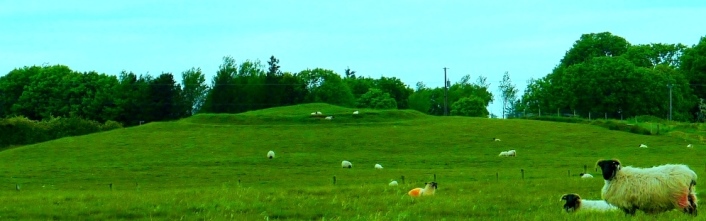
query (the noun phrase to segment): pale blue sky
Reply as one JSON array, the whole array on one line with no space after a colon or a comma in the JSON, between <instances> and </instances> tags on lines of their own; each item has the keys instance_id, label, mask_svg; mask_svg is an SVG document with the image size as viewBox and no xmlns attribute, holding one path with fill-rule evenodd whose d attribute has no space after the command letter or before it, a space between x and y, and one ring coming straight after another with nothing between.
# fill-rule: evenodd
<instances>
[{"instance_id":1,"label":"pale blue sky","mask_svg":"<svg viewBox=\"0 0 706 221\"><path fill-rule=\"evenodd\" d=\"M126 1L30 0L24 1L0 0L0 76L17 67L44 64L64 64L78 71L94 70L101 73L116 74L123 70L156 75L163 72L172 72L180 80L181 72L192 67L200 67L210 80L225 55L233 56L237 62L258 59L265 63L271 54L279 58L283 71L297 72L309 68L326 68L341 73L348 66L360 75L373 77L390 76L398 77L413 88L419 80L433 87L443 85L443 67L449 67L448 74L452 82L458 81L462 75L470 74L474 80L479 75L487 76L497 100L488 109L499 116L501 104L496 85L506 70L522 94L528 78L540 78L550 72L581 34L608 31L625 38L633 44L656 43L681 43L692 46L706 33L706 1L547 1L490 1L334 0L282 0L188 1L164 0Z\"/></svg>"}]
</instances>

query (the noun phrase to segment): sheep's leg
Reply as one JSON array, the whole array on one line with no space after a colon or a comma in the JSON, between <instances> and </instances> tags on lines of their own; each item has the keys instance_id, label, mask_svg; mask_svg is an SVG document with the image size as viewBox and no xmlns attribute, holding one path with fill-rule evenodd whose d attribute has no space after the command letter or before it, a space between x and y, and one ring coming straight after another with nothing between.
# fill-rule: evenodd
<instances>
[{"instance_id":1,"label":"sheep's leg","mask_svg":"<svg viewBox=\"0 0 706 221\"><path fill-rule=\"evenodd\" d=\"M626 217L628 215L633 216L635 215L637 208L635 207L631 207L633 208L625 208L621 209L625 212Z\"/></svg>"},{"instance_id":2,"label":"sheep's leg","mask_svg":"<svg viewBox=\"0 0 706 221\"><path fill-rule=\"evenodd\" d=\"M698 212L697 211L697 206L695 202L695 197L693 194L689 194L688 196L689 206L687 206L684 210L685 213L695 216L697 216Z\"/></svg>"}]
</instances>

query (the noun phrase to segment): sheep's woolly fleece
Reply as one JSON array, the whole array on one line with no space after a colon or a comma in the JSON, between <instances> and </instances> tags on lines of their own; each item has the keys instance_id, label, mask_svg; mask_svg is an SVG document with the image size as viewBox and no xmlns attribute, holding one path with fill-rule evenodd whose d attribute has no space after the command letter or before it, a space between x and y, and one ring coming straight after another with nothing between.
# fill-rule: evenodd
<instances>
[{"instance_id":1,"label":"sheep's woolly fleece","mask_svg":"<svg viewBox=\"0 0 706 221\"><path fill-rule=\"evenodd\" d=\"M609 203L624 210L626 213L633 214L636 209L652 214L667 211L678 208L686 212L692 210L690 200L694 202L693 210L696 210L696 199L694 186L697 176L695 172L688 167L684 165L667 164L649 168L638 168L629 166L621 167L619 160L602 160L597 162L597 166L601 167L605 181L604 187L602 189L602 198Z\"/></svg>"},{"instance_id":2,"label":"sheep's woolly fleece","mask_svg":"<svg viewBox=\"0 0 706 221\"><path fill-rule=\"evenodd\" d=\"M425 183L425 187L423 188L415 188L409 191L408 194L409 195L412 197L431 196L435 194L435 190L437 189L438 185L436 182L428 182L430 183Z\"/></svg>"}]
</instances>

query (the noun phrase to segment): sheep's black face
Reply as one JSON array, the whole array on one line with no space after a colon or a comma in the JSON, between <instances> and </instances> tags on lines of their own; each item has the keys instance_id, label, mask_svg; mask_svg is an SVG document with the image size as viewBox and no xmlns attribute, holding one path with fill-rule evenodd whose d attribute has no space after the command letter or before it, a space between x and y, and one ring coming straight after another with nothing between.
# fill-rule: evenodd
<instances>
[{"instance_id":1,"label":"sheep's black face","mask_svg":"<svg viewBox=\"0 0 706 221\"><path fill-rule=\"evenodd\" d=\"M566 202L563 207L564 208L566 212L571 212L575 211L578 205L580 197L576 194L566 194L562 196L561 200L567 201Z\"/></svg>"},{"instance_id":2,"label":"sheep's black face","mask_svg":"<svg viewBox=\"0 0 706 221\"><path fill-rule=\"evenodd\" d=\"M586 175L584 173L580 173L579 176L581 176Z\"/></svg>"},{"instance_id":3,"label":"sheep's black face","mask_svg":"<svg viewBox=\"0 0 706 221\"><path fill-rule=\"evenodd\" d=\"M601 168L604 180L612 180L616 175L618 170L620 170L620 162L616 160L602 160L598 162L597 161L597 166Z\"/></svg>"},{"instance_id":4,"label":"sheep's black face","mask_svg":"<svg viewBox=\"0 0 706 221\"><path fill-rule=\"evenodd\" d=\"M438 188L438 184L435 182L431 182L429 183L425 183L426 186L430 186L434 189L437 189Z\"/></svg>"}]
</instances>

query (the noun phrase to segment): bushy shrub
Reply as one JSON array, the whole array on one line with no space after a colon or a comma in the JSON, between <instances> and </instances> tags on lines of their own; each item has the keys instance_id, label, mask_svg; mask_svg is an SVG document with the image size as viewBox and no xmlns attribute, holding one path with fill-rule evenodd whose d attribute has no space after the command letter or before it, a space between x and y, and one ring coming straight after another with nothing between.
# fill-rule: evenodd
<instances>
[{"instance_id":1,"label":"bushy shrub","mask_svg":"<svg viewBox=\"0 0 706 221\"><path fill-rule=\"evenodd\" d=\"M123 127L120 123L113 121L108 121L104 124L91 120L74 117L65 118L59 117L52 117L51 119L43 121L35 121L22 116L17 116L8 118L0 119L0 147L5 147L13 145L24 145L42 142L68 136L76 136L88 134L96 132L112 130Z\"/></svg>"}]
</instances>

